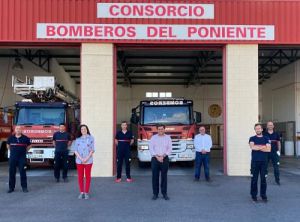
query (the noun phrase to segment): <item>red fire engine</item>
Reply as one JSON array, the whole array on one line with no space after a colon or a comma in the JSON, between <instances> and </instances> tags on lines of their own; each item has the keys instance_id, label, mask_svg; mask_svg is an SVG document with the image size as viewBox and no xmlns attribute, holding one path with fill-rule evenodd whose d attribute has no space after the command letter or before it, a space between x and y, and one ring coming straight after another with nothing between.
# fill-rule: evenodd
<instances>
[{"instance_id":1,"label":"red fire engine","mask_svg":"<svg viewBox=\"0 0 300 222\"><path fill-rule=\"evenodd\" d=\"M131 122L137 125L138 129L137 144L139 165L143 167L143 163L151 161L151 156L149 150L149 141L156 132L156 124L162 124L166 125L166 134L170 135L172 140L172 152L169 158L171 162L182 161L192 162L195 158L195 151L193 141L196 132L196 124L201 122L201 113L193 111L193 100L177 99L161 99L157 100L141 101L139 106L132 110L132 115Z\"/></svg>"},{"instance_id":2,"label":"red fire engine","mask_svg":"<svg viewBox=\"0 0 300 222\"><path fill-rule=\"evenodd\" d=\"M25 98L22 102L17 102L15 106L15 111L13 129L15 125L21 125L23 133L31 139L32 146L27 155L28 165L52 165L54 160L54 148L52 139L54 132L58 131L60 123L64 123L68 132L70 133L73 140L79 123L79 104L77 98L60 87L56 85L54 77L42 76L44 77L36 76L32 79L26 78L26 81L22 81L14 77L13 78L13 85L15 93ZM70 160L74 163L74 153L69 149Z\"/></svg>"}]
</instances>

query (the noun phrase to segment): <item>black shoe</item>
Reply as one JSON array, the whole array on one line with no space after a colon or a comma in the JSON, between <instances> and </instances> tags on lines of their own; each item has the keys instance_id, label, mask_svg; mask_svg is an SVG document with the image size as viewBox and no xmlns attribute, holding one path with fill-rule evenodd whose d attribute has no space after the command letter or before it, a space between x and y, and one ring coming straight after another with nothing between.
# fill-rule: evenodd
<instances>
[{"instance_id":1,"label":"black shoe","mask_svg":"<svg viewBox=\"0 0 300 222\"><path fill-rule=\"evenodd\" d=\"M199 182L201 180L198 178L194 178L194 182Z\"/></svg>"},{"instance_id":2,"label":"black shoe","mask_svg":"<svg viewBox=\"0 0 300 222\"><path fill-rule=\"evenodd\" d=\"M211 179L210 178L206 178L206 180L207 182L211 182Z\"/></svg>"},{"instance_id":3,"label":"black shoe","mask_svg":"<svg viewBox=\"0 0 300 222\"><path fill-rule=\"evenodd\" d=\"M24 193L28 193L29 192L27 188L22 188L22 190Z\"/></svg>"},{"instance_id":4,"label":"black shoe","mask_svg":"<svg viewBox=\"0 0 300 222\"><path fill-rule=\"evenodd\" d=\"M266 203L267 201L268 203L268 201L267 197L262 197L262 201Z\"/></svg>"},{"instance_id":5,"label":"black shoe","mask_svg":"<svg viewBox=\"0 0 300 222\"><path fill-rule=\"evenodd\" d=\"M277 183L276 184L279 186L281 185L279 180L275 182Z\"/></svg>"},{"instance_id":6,"label":"black shoe","mask_svg":"<svg viewBox=\"0 0 300 222\"><path fill-rule=\"evenodd\" d=\"M9 193L15 192L14 191L14 189L10 189L6 192Z\"/></svg>"},{"instance_id":7,"label":"black shoe","mask_svg":"<svg viewBox=\"0 0 300 222\"><path fill-rule=\"evenodd\" d=\"M152 200L157 200L158 199L158 195L153 195Z\"/></svg>"},{"instance_id":8,"label":"black shoe","mask_svg":"<svg viewBox=\"0 0 300 222\"><path fill-rule=\"evenodd\" d=\"M258 201L257 197L252 197L252 201L256 203Z\"/></svg>"},{"instance_id":9,"label":"black shoe","mask_svg":"<svg viewBox=\"0 0 300 222\"><path fill-rule=\"evenodd\" d=\"M58 183L61 181L58 179L55 180L57 184Z\"/></svg>"},{"instance_id":10,"label":"black shoe","mask_svg":"<svg viewBox=\"0 0 300 222\"><path fill-rule=\"evenodd\" d=\"M68 182L68 178L64 178L63 180L65 184L66 183Z\"/></svg>"},{"instance_id":11,"label":"black shoe","mask_svg":"<svg viewBox=\"0 0 300 222\"><path fill-rule=\"evenodd\" d=\"M163 195L163 198L166 200L170 200L170 199L167 195Z\"/></svg>"}]
</instances>

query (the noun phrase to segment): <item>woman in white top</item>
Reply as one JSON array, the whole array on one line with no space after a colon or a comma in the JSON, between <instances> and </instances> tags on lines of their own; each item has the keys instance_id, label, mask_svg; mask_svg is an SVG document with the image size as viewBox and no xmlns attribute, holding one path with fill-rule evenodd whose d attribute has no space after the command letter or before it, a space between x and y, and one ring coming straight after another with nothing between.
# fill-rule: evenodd
<instances>
[{"instance_id":1,"label":"woman in white top","mask_svg":"<svg viewBox=\"0 0 300 222\"><path fill-rule=\"evenodd\" d=\"M78 182L80 191L80 195L77 197L80 199L89 199L89 194L91 179L91 171L93 163L93 154L95 150L94 145L94 138L90 133L89 128L85 125L80 125L78 135L76 140L74 144L73 143L73 148L75 152L76 157L76 161L78 176ZM84 176L85 178L85 185L84 182Z\"/></svg>"}]
</instances>

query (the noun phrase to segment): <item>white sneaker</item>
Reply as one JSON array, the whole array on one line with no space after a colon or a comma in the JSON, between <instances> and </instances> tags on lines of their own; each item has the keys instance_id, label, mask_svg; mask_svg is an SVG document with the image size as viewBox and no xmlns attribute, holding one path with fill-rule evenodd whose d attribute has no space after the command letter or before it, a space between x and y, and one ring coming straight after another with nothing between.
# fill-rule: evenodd
<instances>
[{"instance_id":1,"label":"white sneaker","mask_svg":"<svg viewBox=\"0 0 300 222\"><path fill-rule=\"evenodd\" d=\"M84 199L87 199L85 200L89 199L89 196L86 192L84 195Z\"/></svg>"},{"instance_id":2,"label":"white sneaker","mask_svg":"<svg viewBox=\"0 0 300 222\"><path fill-rule=\"evenodd\" d=\"M78 197L78 199L84 199L85 197L84 193L80 193Z\"/></svg>"}]
</instances>

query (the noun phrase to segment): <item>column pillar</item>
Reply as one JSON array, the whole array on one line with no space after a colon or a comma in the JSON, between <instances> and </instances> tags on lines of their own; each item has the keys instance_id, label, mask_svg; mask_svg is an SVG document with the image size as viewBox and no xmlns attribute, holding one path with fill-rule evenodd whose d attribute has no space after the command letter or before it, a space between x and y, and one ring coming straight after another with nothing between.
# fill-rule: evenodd
<instances>
[{"instance_id":1,"label":"column pillar","mask_svg":"<svg viewBox=\"0 0 300 222\"><path fill-rule=\"evenodd\" d=\"M248 140L251 135L254 135L254 125L258 120L258 106L259 102L258 91L258 45L230 44L226 46L225 55L225 74L224 78L225 84L225 95L226 114L225 118L226 138L226 163L225 165L228 175L235 176L244 176L250 174L250 169L251 151L248 144Z\"/></svg>"},{"instance_id":2,"label":"column pillar","mask_svg":"<svg viewBox=\"0 0 300 222\"><path fill-rule=\"evenodd\" d=\"M92 171L92 177L113 176L113 140L114 112L113 108L114 104L114 96L113 59L113 44L105 44L83 43L81 50L81 121L83 124L87 124L91 132L95 139L95 144L94 163Z\"/></svg>"}]
</instances>

